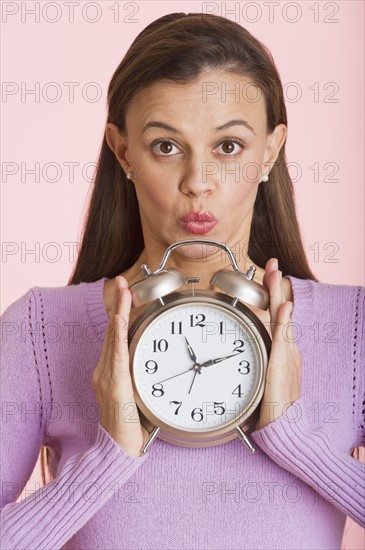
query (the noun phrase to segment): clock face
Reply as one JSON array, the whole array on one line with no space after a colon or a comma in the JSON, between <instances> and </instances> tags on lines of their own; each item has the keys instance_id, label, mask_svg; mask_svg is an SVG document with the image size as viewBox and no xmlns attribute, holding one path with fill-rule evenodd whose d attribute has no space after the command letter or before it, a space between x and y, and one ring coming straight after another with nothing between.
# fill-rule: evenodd
<instances>
[{"instance_id":1,"label":"clock face","mask_svg":"<svg viewBox=\"0 0 365 550\"><path fill-rule=\"evenodd\" d=\"M253 400L262 376L262 365L257 333L252 332L252 323L244 321L243 317L223 306L196 301L191 303L176 305L154 317L139 337L133 353L133 374L135 387L144 405L160 420L176 429L189 432L212 431L236 420Z\"/></svg>"}]
</instances>

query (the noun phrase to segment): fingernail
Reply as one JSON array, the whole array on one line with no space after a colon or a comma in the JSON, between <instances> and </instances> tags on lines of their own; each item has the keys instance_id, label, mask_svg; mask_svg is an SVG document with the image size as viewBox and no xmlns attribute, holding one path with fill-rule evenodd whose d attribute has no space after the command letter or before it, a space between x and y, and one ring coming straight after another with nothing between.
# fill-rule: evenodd
<instances>
[{"instance_id":1,"label":"fingernail","mask_svg":"<svg viewBox=\"0 0 365 550\"><path fill-rule=\"evenodd\" d=\"M278 259L276 258L274 258L273 265L275 269L278 269Z\"/></svg>"},{"instance_id":2,"label":"fingernail","mask_svg":"<svg viewBox=\"0 0 365 550\"><path fill-rule=\"evenodd\" d=\"M289 301L287 302L290 304L289 309L289 314L291 314L293 309L293 302Z\"/></svg>"}]
</instances>

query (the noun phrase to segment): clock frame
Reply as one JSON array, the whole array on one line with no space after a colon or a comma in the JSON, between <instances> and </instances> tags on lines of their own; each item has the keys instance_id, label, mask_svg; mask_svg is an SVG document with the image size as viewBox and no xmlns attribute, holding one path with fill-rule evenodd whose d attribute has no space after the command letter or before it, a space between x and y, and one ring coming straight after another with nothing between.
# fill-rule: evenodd
<instances>
[{"instance_id":1,"label":"clock frame","mask_svg":"<svg viewBox=\"0 0 365 550\"><path fill-rule=\"evenodd\" d=\"M158 434L159 438L169 443L185 447L207 447L223 444L237 437L241 438L251 452L253 448L244 432L248 430L250 426L258 420L259 406L263 396L265 384L267 366L271 348L271 340L263 323L248 307L236 298L220 292L199 289L194 291L190 290L179 291L168 294L161 299L150 304L135 321L130 328L128 334L128 340L132 381L136 404L139 410L141 422L150 433L152 437ZM235 317L250 339L251 344L255 347L257 360L257 374L253 394L239 415L231 420L223 423L220 427L209 427L205 430L190 430L173 426L159 418L147 404L140 393L135 380L135 369L140 368L134 361L137 346L141 336L148 328L153 321L157 320L160 315L174 308L200 304L217 306Z\"/></svg>"}]
</instances>

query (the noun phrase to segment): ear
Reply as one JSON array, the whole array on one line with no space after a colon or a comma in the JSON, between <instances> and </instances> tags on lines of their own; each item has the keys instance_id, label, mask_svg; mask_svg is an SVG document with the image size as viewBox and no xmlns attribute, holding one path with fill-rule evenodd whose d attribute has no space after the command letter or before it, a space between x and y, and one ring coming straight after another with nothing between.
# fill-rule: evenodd
<instances>
[{"instance_id":1,"label":"ear","mask_svg":"<svg viewBox=\"0 0 365 550\"><path fill-rule=\"evenodd\" d=\"M128 172L130 169L130 165L126 157L126 155L128 148L128 143L126 135L122 134L119 128L116 124L112 123L107 123L105 131L105 135L107 143L109 147L114 153L116 157L124 171L124 172Z\"/></svg>"},{"instance_id":2,"label":"ear","mask_svg":"<svg viewBox=\"0 0 365 550\"><path fill-rule=\"evenodd\" d=\"M287 134L287 126L283 124L278 124L274 129L272 133L268 135L266 148L264 154L264 158L262 170L262 175L268 174L271 170L280 152L281 147L285 142ZM269 166L269 170L267 167L264 166Z\"/></svg>"}]
</instances>

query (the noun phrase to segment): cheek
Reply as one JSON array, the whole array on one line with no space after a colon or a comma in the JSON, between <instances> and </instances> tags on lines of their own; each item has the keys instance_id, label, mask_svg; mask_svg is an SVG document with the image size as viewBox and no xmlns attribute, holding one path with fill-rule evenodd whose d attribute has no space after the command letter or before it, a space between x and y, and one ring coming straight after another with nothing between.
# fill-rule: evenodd
<instances>
[{"instance_id":1,"label":"cheek","mask_svg":"<svg viewBox=\"0 0 365 550\"><path fill-rule=\"evenodd\" d=\"M148 183L142 180L142 179L135 184L135 186L137 197L140 207L143 210L148 214L151 210L165 213L171 211L172 207L172 199L162 185L157 181L152 181L149 179Z\"/></svg>"},{"instance_id":2,"label":"cheek","mask_svg":"<svg viewBox=\"0 0 365 550\"><path fill-rule=\"evenodd\" d=\"M241 212L244 205L250 205L254 202L257 192L256 172L251 172L248 176L240 173L240 177L236 179L234 183L227 182L223 187L225 186L224 195L224 202L234 211L240 210Z\"/></svg>"},{"instance_id":3,"label":"cheek","mask_svg":"<svg viewBox=\"0 0 365 550\"><path fill-rule=\"evenodd\" d=\"M245 152L244 156L240 164L240 171L241 181L247 185L251 189L255 185L261 180L262 172L263 153L261 144L252 144Z\"/></svg>"},{"instance_id":4,"label":"cheek","mask_svg":"<svg viewBox=\"0 0 365 550\"><path fill-rule=\"evenodd\" d=\"M171 193L166 188L166 173L164 178L164 172L161 167L155 166L150 161L149 156L144 149L137 148L131 146L130 153L130 163L136 167L135 189L140 207L148 214L148 209L154 208L164 212L168 210L168 206L172 201Z\"/></svg>"},{"instance_id":5,"label":"cheek","mask_svg":"<svg viewBox=\"0 0 365 550\"><path fill-rule=\"evenodd\" d=\"M222 186L229 186L229 191L233 196L242 197L256 193L258 184L261 180L262 176L262 159L259 151L251 145L244 153L240 159L228 161L222 164L222 171L220 175L222 180Z\"/></svg>"}]
</instances>

